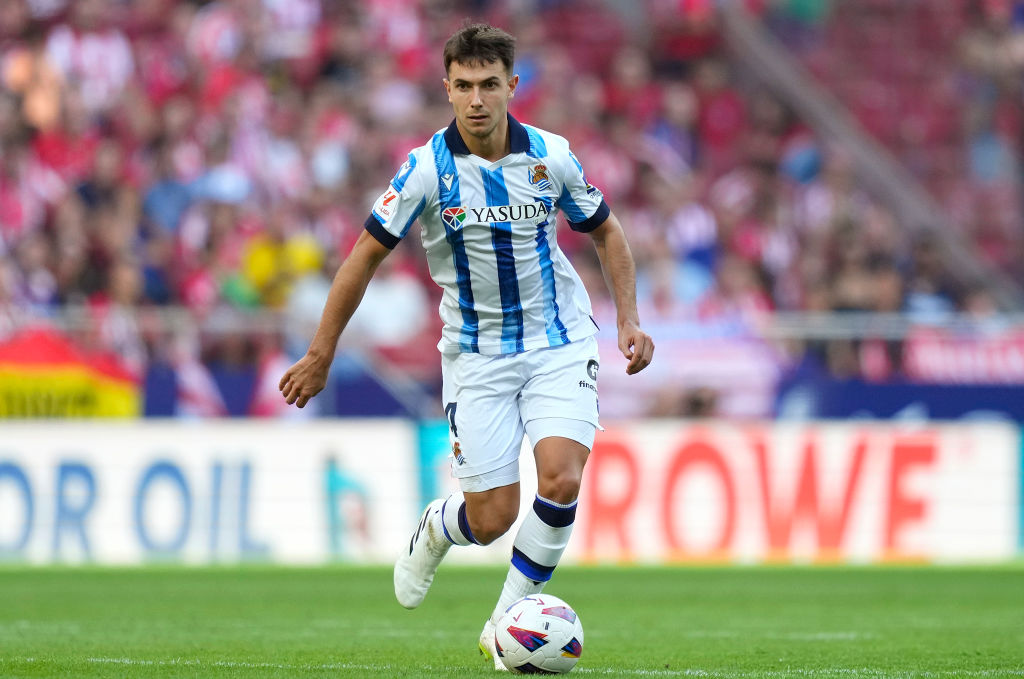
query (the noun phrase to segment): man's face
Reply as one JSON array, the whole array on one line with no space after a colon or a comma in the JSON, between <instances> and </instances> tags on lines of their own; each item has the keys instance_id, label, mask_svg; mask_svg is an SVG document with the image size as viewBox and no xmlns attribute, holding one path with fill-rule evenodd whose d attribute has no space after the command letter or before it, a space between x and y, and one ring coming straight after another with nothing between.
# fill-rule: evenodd
<instances>
[{"instance_id":1,"label":"man's face","mask_svg":"<svg viewBox=\"0 0 1024 679\"><path fill-rule=\"evenodd\" d=\"M518 76L508 77L503 64L499 61L483 64L467 65L453 60L449 68L448 75L444 83L458 123L461 130L475 137L483 139L490 137L495 131L500 123L506 119L508 104L513 95L518 82Z\"/></svg>"}]
</instances>

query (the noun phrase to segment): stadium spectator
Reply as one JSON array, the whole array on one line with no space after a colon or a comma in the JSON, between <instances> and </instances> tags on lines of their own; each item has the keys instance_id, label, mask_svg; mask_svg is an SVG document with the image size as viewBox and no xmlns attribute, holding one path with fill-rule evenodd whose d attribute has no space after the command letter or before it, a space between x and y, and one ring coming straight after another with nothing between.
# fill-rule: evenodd
<instances>
[{"instance_id":1,"label":"stadium spectator","mask_svg":"<svg viewBox=\"0 0 1024 679\"><path fill-rule=\"evenodd\" d=\"M24 123L35 130L48 131L59 123L62 91L65 86L64 80L46 51L42 34L34 27L25 27L22 40L13 40L4 48L0 48L0 71L5 87L12 93L18 96L21 102L22 116ZM10 4L14 6L19 4L16 0Z\"/></svg>"},{"instance_id":2,"label":"stadium spectator","mask_svg":"<svg viewBox=\"0 0 1024 679\"><path fill-rule=\"evenodd\" d=\"M181 305L201 320L224 308L281 309L319 266L347 253L362 224L361 210L413 144L446 121L432 46L468 13L498 17L520 36L520 85L511 112L572 138L589 177L620 209L636 245L640 287L677 327L692 327L695 303L705 321L777 310L905 310L929 319L983 306L990 291L955 289L936 258L855 180L847 154L804 127L778 102L734 76L711 0L648 0L640 13L632 3L589 0L534 4L500 0L449 3L284 1L86 0L10 0L0 3L0 256L5 263L5 308L42 314L104 295L113 269L135 266L140 291L128 306ZM1019 1L979 0L961 3L750 1L747 6L772 26L931 189L981 255L1018 281L1024 280L1024 236L1020 233L1022 120L1020 104L1023 30ZM843 374L862 371L864 351L833 347L834 365ZM402 268L402 287L420 281L420 299L438 294L422 266ZM559 242L588 278L585 242L564 230ZM726 408L731 401L696 393L676 409ZM897 60L882 38L900 30L907 36ZM273 234L282 213L289 213L287 237ZM295 240L291 256L269 242ZM588 285L600 310L602 285ZM425 354L419 375L433 363Z\"/></svg>"},{"instance_id":3,"label":"stadium spectator","mask_svg":"<svg viewBox=\"0 0 1024 679\"><path fill-rule=\"evenodd\" d=\"M110 0L77 0L70 5L70 20L56 25L49 33L46 43L46 53L66 83L82 100L86 112L90 115L106 114L116 104L120 95L134 75L135 69L131 47L125 35L114 23L117 17Z\"/></svg>"}]
</instances>

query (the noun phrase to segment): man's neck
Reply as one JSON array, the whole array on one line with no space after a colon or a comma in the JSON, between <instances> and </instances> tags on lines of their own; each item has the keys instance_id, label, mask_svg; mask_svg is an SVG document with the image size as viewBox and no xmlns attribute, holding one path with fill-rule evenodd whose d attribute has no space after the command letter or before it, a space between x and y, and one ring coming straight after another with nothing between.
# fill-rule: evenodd
<instances>
[{"instance_id":1,"label":"man's neck","mask_svg":"<svg viewBox=\"0 0 1024 679\"><path fill-rule=\"evenodd\" d=\"M500 122L491 135L486 138L482 138L466 133L457 122L459 133L471 153L488 161L495 162L508 155L511 151L511 142L508 122L506 118Z\"/></svg>"}]
</instances>

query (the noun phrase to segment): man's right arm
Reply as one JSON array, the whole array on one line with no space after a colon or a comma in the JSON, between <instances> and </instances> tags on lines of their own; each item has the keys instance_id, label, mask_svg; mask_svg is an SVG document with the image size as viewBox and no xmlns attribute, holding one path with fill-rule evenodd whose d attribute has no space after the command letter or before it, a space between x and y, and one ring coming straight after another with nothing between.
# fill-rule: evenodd
<instances>
[{"instance_id":1,"label":"man's right arm","mask_svg":"<svg viewBox=\"0 0 1024 679\"><path fill-rule=\"evenodd\" d=\"M367 231L363 231L350 253L339 268L333 281L318 328L305 355L285 372L279 383L279 388L289 405L294 404L301 408L325 387L330 366L333 360L340 336L362 299L369 282L381 262L391 251Z\"/></svg>"}]
</instances>

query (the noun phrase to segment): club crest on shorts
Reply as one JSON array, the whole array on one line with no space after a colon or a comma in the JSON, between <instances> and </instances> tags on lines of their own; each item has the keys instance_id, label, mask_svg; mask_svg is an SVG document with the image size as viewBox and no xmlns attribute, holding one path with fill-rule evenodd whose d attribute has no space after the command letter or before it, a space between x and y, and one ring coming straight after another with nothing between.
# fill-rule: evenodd
<instances>
[{"instance_id":1,"label":"club crest on shorts","mask_svg":"<svg viewBox=\"0 0 1024 679\"><path fill-rule=\"evenodd\" d=\"M460 229L463 225L466 219L466 212L464 208L460 207L450 207L444 209L441 214L442 219L447 226L454 230Z\"/></svg>"},{"instance_id":2,"label":"club crest on shorts","mask_svg":"<svg viewBox=\"0 0 1024 679\"><path fill-rule=\"evenodd\" d=\"M531 184L537 187L542 191L550 188L551 184L547 172L546 166L542 164L539 164L529 168L529 180Z\"/></svg>"},{"instance_id":3,"label":"club crest on shorts","mask_svg":"<svg viewBox=\"0 0 1024 679\"><path fill-rule=\"evenodd\" d=\"M458 464L461 465L465 464L466 461L461 449L459 441L452 444L452 454Z\"/></svg>"}]
</instances>

